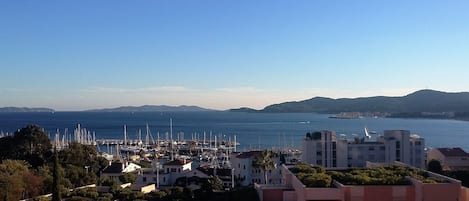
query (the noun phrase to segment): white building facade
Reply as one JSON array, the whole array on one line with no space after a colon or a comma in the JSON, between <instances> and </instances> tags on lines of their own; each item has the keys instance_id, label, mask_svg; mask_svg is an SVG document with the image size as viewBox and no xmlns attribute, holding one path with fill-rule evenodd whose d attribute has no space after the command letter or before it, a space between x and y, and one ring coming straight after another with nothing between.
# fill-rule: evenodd
<instances>
[{"instance_id":1,"label":"white building facade","mask_svg":"<svg viewBox=\"0 0 469 201\"><path fill-rule=\"evenodd\" d=\"M356 138L350 141L344 137L337 137L334 131L328 131L324 130L319 132L307 133L303 143L303 150L302 161L310 164L323 166L327 168L361 167L365 167L367 161L377 163L392 163L398 161L415 167L424 168L425 164L424 150L425 144L424 139L416 135L411 135L409 130L390 130L384 131L384 135L377 137L375 141L366 141L365 138Z\"/></svg>"},{"instance_id":2,"label":"white building facade","mask_svg":"<svg viewBox=\"0 0 469 201\"><path fill-rule=\"evenodd\" d=\"M240 153L236 152L231 154L230 159L231 166L234 170L233 172L237 185L243 186L247 186L252 185L255 183L265 184L263 183L274 184L280 184L281 181L280 158L281 157L274 157L273 159L278 166L272 170L268 170L267 175L268 180L266 183L264 177L264 172L260 169L253 167L253 162L258 155L262 154L262 151L249 151Z\"/></svg>"}]
</instances>

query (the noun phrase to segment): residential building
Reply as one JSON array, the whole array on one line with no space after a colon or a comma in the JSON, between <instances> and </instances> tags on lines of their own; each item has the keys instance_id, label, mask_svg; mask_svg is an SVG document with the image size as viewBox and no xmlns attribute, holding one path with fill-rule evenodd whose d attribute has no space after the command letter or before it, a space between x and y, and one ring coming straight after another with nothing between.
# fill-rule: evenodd
<instances>
[{"instance_id":1,"label":"residential building","mask_svg":"<svg viewBox=\"0 0 469 201\"><path fill-rule=\"evenodd\" d=\"M427 161L434 160L439 160L444 170L454 170L469 169L469 154L462 149L458 147L454 148L434 148L429 150L427 156Z\"/></svg>"},{"instance_id":2,"label":"residential building","mask_svg":"<svg viewBox=\"0 0 469 201\"><path fill-rule=\"evenodd\" d=\"M174 185L174 184L178 178L182 177L192 170L191 165L192 167L192 161L184 159L177 159L164 163L162 169L165 171L161 174L159 174L159 179L160 185Z\"/></svg>"},{"instance_id":3,"label":"residential building","mask_svg":"<svg viewBox=\"0 0 469 201\"><path fill-rule=\"evenodd\" d=\"M328 131L324 130L319 132L307 133L305 138L303 142L303 161L313 164L323 166L328 168L333 167L347 167L347 140L344 138L337 138L334 131Z\"/></svg>"},{"instance_id":4,"label":"residential building","mask_svg":"<svg viewBox=\"0 0 469 201\"><path fill-rule=\"evenodd\" d=\"M237 152L231 153L230 160L231 167L234 169L234 176L236 181L238 185L243 186L247 186L252 185L255 183L266 183L264 178L264 174L263 170L253 167L253 163L256 157L261 155L263 151L250 151L246 152ZM277 165L277 168L273 170L269 170L267 173L267 177L268 179L267 183L272 184L277 184L281 183L281 178L280 161L280 157L275 154L273 159Z\"/></svg>"},{"instance_id":5,"label":"residential building","mask_svg":"<svg viewBox=\"0 0 469 201\"><path fill-rule=\"evenodd\" d=\"M365 167L367 162L386 163L390 163L397 161L413 166L421 168L425 167L424 149L425 145L424 139L416 135L410 135L410 131L402 130L390 130L384 131L384 135L376 137L374 141L364 138L356 137L350 140L343 136L337 137L334 131L323 130L318 132L308 133L303 141L303 150L302 161L310 164L323 166L327 168L360 167Z\"/></svg>"},{"instance_id":6,"label":"residential building","mask_svg":"<svg viewBox=\"0 0 469 201\"><path fill-rule=\"evenodd\" d=\"M111 162L110 165L105 168L101 173L101 178L106 178L115 179L118 181L119 181L118 177L123 174L125 173L129 173L137 171L137 170L142 168L138 165L130 162Z\"/></svg>"}]
</instances>

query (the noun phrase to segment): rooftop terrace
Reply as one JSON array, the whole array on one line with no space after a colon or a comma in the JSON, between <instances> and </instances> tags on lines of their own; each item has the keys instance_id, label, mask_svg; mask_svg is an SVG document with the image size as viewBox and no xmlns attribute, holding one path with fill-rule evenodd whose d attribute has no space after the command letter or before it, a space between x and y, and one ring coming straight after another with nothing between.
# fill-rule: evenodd
<instances>
[{"instance_id":1,"label":"rooftop terrace","mask_svg":"<svg viewBox=\"0 0 469 201\"><path fill-rule=\"evenodd\" d=\"M432 177L428 172L419 169L403 166L396 165L388 167L378 167L362 169L351 169L327 171L321 167L314 167L307 164L298 164L288 169L307 187L331 187L333 179L334 180L344 185L411 185L411 181L410 178L416 179L424 183L447 183L448 181L443 178Z\"/></svg>"}]
</instances>

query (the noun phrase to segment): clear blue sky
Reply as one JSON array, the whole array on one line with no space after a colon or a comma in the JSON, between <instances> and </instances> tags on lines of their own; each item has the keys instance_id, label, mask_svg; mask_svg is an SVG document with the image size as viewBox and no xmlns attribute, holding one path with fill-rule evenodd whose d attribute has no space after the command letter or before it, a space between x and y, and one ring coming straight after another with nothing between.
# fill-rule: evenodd
<instances>
[{"instance_id":1,"label":"clear blue sky","mask_svg":"<svg viewBox=\"0 0 469 201\"><path fill-rule=\"evenodd\" d=\"M105 1L46 1L26 0L22 1L0 1L0 107L9 106L49 107L61 110L74 110L125 105L159 104L176 105L187 104L219 109L226 109L244 106L260 108L273 103L311 98L315 96L350 97L381 95L397 96L406 94L418 89L428 88L447 91L469 91L469 1L463 0L441 1L344 1L322 0L296 1L255 1L251 0L175 1Z\"/></svg>"}]
</instances>

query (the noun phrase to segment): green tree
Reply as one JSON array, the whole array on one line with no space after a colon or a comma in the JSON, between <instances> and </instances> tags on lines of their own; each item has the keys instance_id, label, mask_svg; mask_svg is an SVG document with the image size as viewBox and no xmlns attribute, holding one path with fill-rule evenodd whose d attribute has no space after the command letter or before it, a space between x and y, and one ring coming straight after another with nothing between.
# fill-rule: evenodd
<instances>
[{"instance_id":1,"label":"green tree","mask_svg":"<svg viewBox=\"0 0 469 201\"><path fill-rule=\"evenodd\" d=\"M432 159L432 160L429 161L427 166L427 170L433 172L440 174L443 172L443 169L440 161Z\"/></svg>"},{"instance_id":2,"label":"green tree","mask_svg":"<svg viewBox=\"0 0 469 201\"><path fill-rule=\"evenodd\" d=\"M27 125L27 126L19 130L12 136L5 137L0 139L0 160L10 159L19 160L24 160L28 162L31 166L35 168L42 165L46 163L46 159L51 157L52 151L51 153L52 146L48 136L45 132L44 129L36 125Z\"/></svg>"},{"instance_id":3,"label":"green tree","mask_svg":"<svg viewBox=\"0 0 469 201\"><path fill-rule=\"evenodd\" d=\"M18 153L17 158L25 160L29 163L34 167L40 166L45 163L47 158L51 155L52 146L50 140L48 136L45 132L44 129L36 125L27 125L27 126L14 133L15 152Z\"/></svg>"},{"instance_id":4,"label":"green tree","mask_svg":"<svg viewBox=\"0 0 469 201\"><path fill-rule=\"evenodd\" d=\"M103 169L108 165L108 161L102 157L98 156L98 154L95 147L91 145L85 145L74 142L71 142L68 147L64 149L59 152L59 159L62 165L65 169L65 176L75 187L80 186L96 183L98 179L99 172Z\"/></svg>"},{"instance_id":5,"label":"green tree","mask_svg":"<svg viewBox=\"0 0 469 201\"><path fill-rule=\"evenodd\" d=\"M1 199L7 201L14 200L18 200L23 198L23 194L27 194L28 185L31 185L28 176L32 176L31 175L28 168L29 166L28 162L17 160L4 160L0 165L0 195ZM38 181L33 181L34 183Z\"/></svg>"},{"instance_id":6,"label":"green tree","mask_svg":"<svg viewBox=\"0 0 469 201\"><path fill-rule=\"evenodd\" d=\"M135 183L136 179L136 178L135 174L131 173L125 173L123 174L122 174L119 176L119 180L123 183Z\"/></svg>"},{"instance_id":7,"label":"green tree","mask_svg":"<svg viewBox=\"0 0 469 201\"><path fill-rule=\"evenodd\" d=\"M54 151L54 158L53 173L53 177L52 196L52 201L61 201L62 197L61 193L60 184L61 177L59 169L60 167L57 150L55 148Z\"/></svg>"},{"instance_id":8,"label":"green tree","mask_svg":"<svg viewBox=\"0 0 469 201\"><path fill-rule=\"evenodd\" d=\"M264 150L261 154L256 157L253 162L253 167L256 168L260 169L263 171L265 184L269 183L268 182L268 178L267 171L272 170L276 168L276 164L274 160L273 159L273 155L272 151Z\"/></svg>"},{"instance_id":9,"label":"green tree","mask_svg":"<svg viewBox=\"0 0 469 201\"><path fill-rule=\"evenodd\" d=\"M308 187L330 187L332 182L332 180L331 176L325 173L315 173L317 174L313 174L306 176L307 177L303 178L302 183Z\"/></svg>"}]
</instances>

